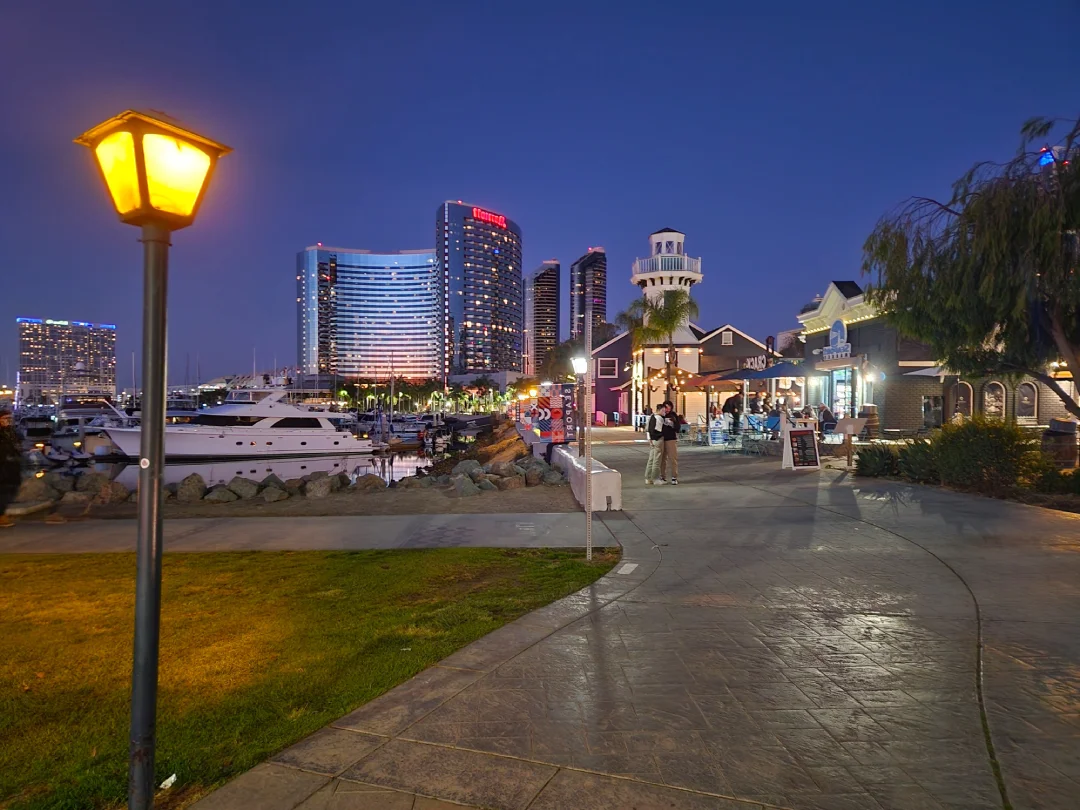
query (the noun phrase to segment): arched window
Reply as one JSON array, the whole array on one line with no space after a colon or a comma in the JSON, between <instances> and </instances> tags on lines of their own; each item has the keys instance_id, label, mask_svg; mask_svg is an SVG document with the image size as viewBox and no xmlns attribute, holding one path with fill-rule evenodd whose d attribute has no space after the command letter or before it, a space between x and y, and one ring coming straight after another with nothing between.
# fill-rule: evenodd
<instances>
[{"instance_id":1,"label":"arched window","mask_svg":"<svg viewBox=\"0 0 1080 810\"><path fill-rule=\"evenodd\" d=\"M983 415L989 418L1000 419L1005 419L1005 389L1002 383L994 381L987 383L983 390Z\"/></svg>"},{"instance_id":2,"label":"arched window","mask_svg":"<svg viewBox=\"0 0 1080 810\"><path fill-rule=\"evenodd\" d=\"M1019 424L1036 424L1038 416L1038 390L1034 383L1024 382L1018 386L1016 394L1016 419Z\"/></svg>"},{"instance_id":3,"label":"arched window","mask_svg":"<svg viewBox=\"0 0 1080 810\"><path fill-rule=\"evenodd\" d=\"M952 415L954 418L958 416L965 418L970 418L972 414L972 406L973 394L972 387L968 382L960 381L955 384L952 388Z\"/></svg>"}]
</instances>

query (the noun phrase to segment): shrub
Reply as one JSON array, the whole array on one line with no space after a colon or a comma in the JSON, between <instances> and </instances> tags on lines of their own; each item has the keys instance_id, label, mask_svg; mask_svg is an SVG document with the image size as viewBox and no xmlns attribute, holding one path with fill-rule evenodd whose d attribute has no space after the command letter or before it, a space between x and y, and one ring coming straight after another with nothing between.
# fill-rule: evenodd
<instances>
[{"instance_id":1,"label":"shrub","mask_svg":"<svg viewBox=\"0 0 1080 810\"><path fill-rule=\"evenodd\" d=\"M876 444L861 448L857 452L855 462L855 475L870 477L879 477L896 475L898 471L897 464L897 453L892 445Z\"/></svg>"},{"instance_id":2,"label":"shrub","mask_svg":"<svg viewBox=\"0 0 1080 810\"><path fill-rule=\"evenodd\" d=\"M1062 471L1053 460L1043 455L1032 471L1030 478L1031 485L1037 492L1045 494L1063 494L1080 495L1080 470Z\"/></svg>"},{"instance_id":3,"label":"shrub","mask_svg":"<svg viewBox=\"0 0 1080 810\"><path fill-rule=\"evenodd\" d=\"M898 453L898 466L899 474L912 482L930 484L939 484L941 479L936 456L937 451L932 440L925 439L915 439L900 447Z\"/></svg>"},{"instance_id":4,"label":"shrub","mask_svg":"<svg viewBox=\"0 0 1080 810\"><path fill-rule=\"evenodd\" d=\"M943 426L934 442L934 452L942 484L989 494L1000 494L1028 479L1037 468L1040 457L1035 439L1014 424L978 417L956 424L950 423Z\"/></svg>"}]
</instances>

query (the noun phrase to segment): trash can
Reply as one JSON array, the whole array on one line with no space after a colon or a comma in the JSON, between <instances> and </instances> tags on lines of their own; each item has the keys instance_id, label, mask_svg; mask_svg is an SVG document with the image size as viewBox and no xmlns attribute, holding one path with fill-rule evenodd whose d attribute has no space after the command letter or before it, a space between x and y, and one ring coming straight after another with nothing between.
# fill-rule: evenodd
<instances>
[{"instance_id":1,"label":"trash can","mask_svg":"<svg viewBox=\"0 0 1080 810\"><path fill-rule=\"evenodd\" d=\"M1078 443L1077 422L1063 419L1052 419L1048 428L1042 435L1042 451L1061 468L1072 468L1078 465Z\"/></svg>"}]
</instances>

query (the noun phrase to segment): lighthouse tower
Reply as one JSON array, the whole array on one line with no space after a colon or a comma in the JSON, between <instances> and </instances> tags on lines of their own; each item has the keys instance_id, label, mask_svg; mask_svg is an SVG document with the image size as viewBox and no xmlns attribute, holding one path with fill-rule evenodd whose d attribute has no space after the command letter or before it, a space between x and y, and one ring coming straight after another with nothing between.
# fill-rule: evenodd
<instances>
[{"instance_id":1,"label":"lighthouse tower","mask_svg":"<svg viewBox=\"0 0 1080 810\"><path fill-rule=\"evenodd\" d=\"M670 228L665 228L651 234L649 238L650 255L646 258L639 258L634 261L631 281L641 289L646 297L655 300L663 297L664 291L681 289L688 290L694 285L702 281L701 259L687 256L685 252L685 234ZM688 324L684 324L675 335L675 343L696 343L698 339L690 330Z\"/></svg>"}]
</instances>

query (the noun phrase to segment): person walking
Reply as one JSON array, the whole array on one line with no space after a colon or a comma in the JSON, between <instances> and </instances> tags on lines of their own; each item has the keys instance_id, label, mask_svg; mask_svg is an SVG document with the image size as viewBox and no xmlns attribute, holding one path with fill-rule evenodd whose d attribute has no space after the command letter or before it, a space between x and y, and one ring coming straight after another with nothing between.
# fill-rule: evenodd
<instances>
[{"instance_id":1,"label":"person walking","mask_svg":"<svg viewBox=\"0 0 1080 810\"><path fill-rule=\"evenodd\" d=\"M660 481L666 484L667 470L670 465L671 477L670 482L673 486L678 484L678 435L683 421L681 416L677 414L671 401L666 401L663 405L665 412L662 429L663 448L660 463Z\"/></svg>"},{"instance_id":2,"label":"person walking","mask_svg":"<svg viewBox=\"0 0 1080 810\"><path fill-rule=\"evenodd\" d=\"M645 430L650 444L650 448L645 470L645 485L652 485L656 483L657 475L661 461L663 449L663 406L659 406L657 411L648 415L645 425ZM660 483L667 483L661 479Z\"/></svg>"}]
</instances>

